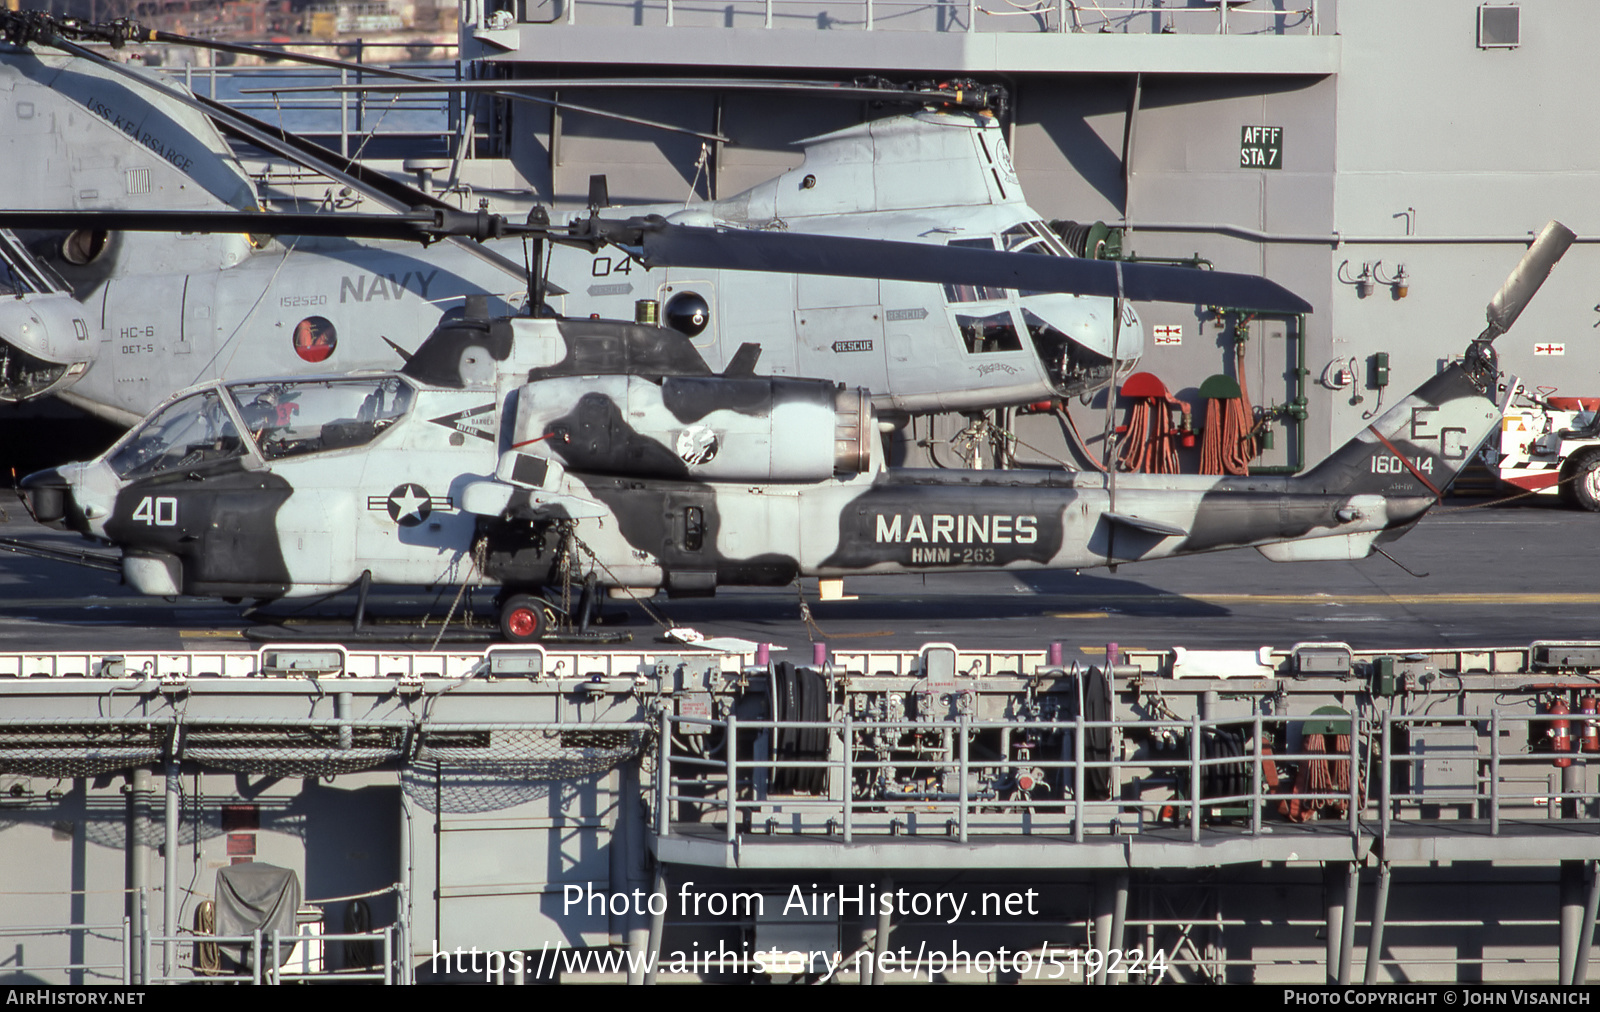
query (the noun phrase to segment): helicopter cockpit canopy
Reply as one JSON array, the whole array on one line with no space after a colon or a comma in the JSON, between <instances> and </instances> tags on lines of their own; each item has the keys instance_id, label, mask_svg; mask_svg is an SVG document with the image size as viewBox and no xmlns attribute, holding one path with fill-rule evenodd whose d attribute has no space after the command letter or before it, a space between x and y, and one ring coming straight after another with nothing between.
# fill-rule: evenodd
<instances>
[{"instance_id":1,"label":"helicopter cockpit canopy","mask_svg":"<svg viewBox=\"0 0 1600 1012\"><path fill-rule=\"evenodd\" d=\"M1109 322L1114 312L1111 299L1029 290L1013 291L993 286L947 283L944 290L968 354L979 355L1024 350L1024 335L1045 366L1052 385L1063 395L1082 394L1110 379L1113 357L1125 361L1138 358L1143 352L1143 338L1136 313L1124 303L1122 317L1114 339ZM1057 234L1044 221L1027 221L1011 226L998 235L951 239L950 246L1064 257L1072 255Z\"/></svg>"},{"instance_id":2,"label":"helicopter cockpit canopy","mask_svg":"<svg viewBox=\"0 0 1600 1012\"><path fill-rule=\"evenodd\" d=\"M246 451L236 423L224 404L222 394L214 388L199 391L167 405L126 436L109 455L108 463L119 478L130 481L168 471L242 457Z\"/></svg>"},{"instance_id":3,"label":"helicopter cockpit canopy","mask_svg":"<svg viewBox=\"0 0 1600 1012\"><path fill-rule=\"evenodd\" d=\"M365 445L405 415L412 404L414 389L398 375L332 380L233 383L226 388L235 400L250 435L266 460Z\"/></svg>"},{"instance_id":4,"label":"helicopter cockpit canopy","mask_svg":"<svg viewBox=\"0 0 1600 1012\"><path fill-rule=\"evenodd\" d=\"M172 401L132 431L109 453L108 462L119 479L130 481L180 469L191 469L248 456L254 450L264 461L366 445L406 414L414 400L414 387L400 376L390 375L314 380L251 381L207 387Z\"/></svg>"}]
</instances>

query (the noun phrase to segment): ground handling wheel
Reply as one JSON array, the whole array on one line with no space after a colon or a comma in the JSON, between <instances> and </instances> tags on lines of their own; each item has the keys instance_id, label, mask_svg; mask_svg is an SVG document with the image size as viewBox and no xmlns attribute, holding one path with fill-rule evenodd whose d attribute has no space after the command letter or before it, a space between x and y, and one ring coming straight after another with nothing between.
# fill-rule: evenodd
<instances>
[{"instance_id":1,"label":"ground handling wheel","mask_svg":"<svg viewBox=\"0 0 1600 1012\"><path fill-rule=\"evenodd\" d=\"M507 597L500 607L500 626L503 639L513 643L527 643L541 641L553 626L553 615L548 604L537 596L526 594L517 594Z\"/></svg>"},{"instance_id":2,"label":"ground handling wheel","mask_svg":"<svg viewBox=\"0 0 1600 1012\"><path fill-rule=\"evenodd\" d=\"M1577 463L1573 469L1571 482L1566 487L1570 488L1572 501L1577 505L1591 512L1600 512L1600 453L1591 452Z\"/></svg>"}]
</instances>

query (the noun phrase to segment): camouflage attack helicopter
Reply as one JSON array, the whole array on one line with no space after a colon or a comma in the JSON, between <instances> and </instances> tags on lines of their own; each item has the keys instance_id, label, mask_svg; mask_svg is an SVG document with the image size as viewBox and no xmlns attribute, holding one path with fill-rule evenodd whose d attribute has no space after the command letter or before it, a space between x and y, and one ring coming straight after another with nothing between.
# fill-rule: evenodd
<instances>
[{"instance_id":1,"label":"camouflage attack helicopter","mask_svg":"<svg viewBox=\"0 0 1600 1012\"><path fill-rule=\"evenodd\" d=\"M1510 327L1574 237L1552 221L1488 306L1488 326L1459 362L1431 378L1309 472L1295 477L1226 477L915 470L885 468L868 393L825 381L754 376L754 345L718 374L675 330L629 323L532 317L465 319L440 327L400 371L373 375L212 383L171 400L100 458L31 475L22 482L35 516L121 547L125 579L142 592L272 599L379 584L488 583L499 584L501 629L509 640L540 639L561 616L547 589L574 581L635 594L710 595L721 585L783 585L803 576L831 579L851 574L1088 567L1248 546L1277 561L1357 559L1409 529L1429 508L1500 419L1509 385L1499 374L1491 342ZM1063 285L1060 268L1115 270L1111 264L857 240L716 231L653 220L609 222L595 216L584 228L543 234L569 243L608 240L633 248L644 262L763 261L782 269L817 255L836 273L861 258L930 276L1040 289ZM465 222L435 222L439 230L467 231Z\"/></svg>"},{"instance_id":2,"label":"camouflage attack helicopter","mask_svg":"<svg viewBox=\"0 0 1600 1012\"><path fill-rule=\"evenodd\" d=\"M514 301L527 280L522 250L507 242L443 241L423 254L396 240L355 241L356 224L319 234L211 232L182 235L127 232L104 215L75 219L6 217L0 228L32 229L23 242L0 241L0 318L0 402L52 395L121 425L131 425L178 388L202 380L390 368L400 363L467 294L486 293ZM543 296L554 311L571 316L631 317L638 301L658 303L663 322L686 334L713 369L726 368L745 341L762 344L762 373L827 378L870 389L877 409L905 414L990 408L1083 393L1110 381L1113 362L1131 363L1143 352L1143 333L1132 307L1104 295L781 272L666 266L647 275L632 258L595 247L555 248ZM156 206L194 211L254 208L255 186L229 148L223 134L311 168L381 208L449 211L449 204L280 130L100 57L70 39L124 42L147 35L134 24L85 25L31 12L1 12L0 91L8 92L19 118L0 140L0 161L10 170L9 205L101 211ZM999 124L976 108L982 95L806 84L825 94L942 106L853 127L807 142L803 165L731 198L653 210L687 222L905 240L1067 257L1069 251L1022 196ZM1201 297L1208 303L1293 313L1305 307L1261 287L1232 293L1213 278ZM1150 289L1148 297L1186 301L1189 295Z\"/></svg>"}]
</instances>

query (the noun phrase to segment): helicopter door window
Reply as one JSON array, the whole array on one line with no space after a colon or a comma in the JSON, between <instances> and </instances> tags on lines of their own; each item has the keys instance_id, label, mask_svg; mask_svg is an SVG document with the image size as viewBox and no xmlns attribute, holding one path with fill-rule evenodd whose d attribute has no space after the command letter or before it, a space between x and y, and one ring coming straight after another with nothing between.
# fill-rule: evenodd
<instances>
[{"instance_id":1,"label":"helicopter door window","mask_svg":"<svg viewBox=\"0 0 1600 1012\"><path fill-rule=\"evenodd\" d=\"M953 303L963 303L1000 300L1007 298L1007 290L999 287L964 284L945 284L946 301ZM954 248L962 248L994 250L996 246L993 237L973 238L952 240L948 245Z\"/></svg>"},{"instance_id":2,"label":"helicopter door window","mask_svg":"<svg viewBox=\"0 0 1600 1012\"><path fill-rule=\"evenodd\" d=\"M956 315L957 325L969 354L983 354L999 352L1018 351L1022 349L1022 343L1011 312L1002 312L986 316Z\"/></svg>"},{"instance_id":3,"label":"helicopter door window","mask_svg":"<svg viewBox=\"0 0 1600 1012\"><path fill-rule=\"evenodd\" d=\"M127 436L109 458L111 468L122 480L133 480L173 470L190 469L244 456L245 444L216 390L208 390L184 398L166 407Z\"/></svg>"},{"instance_id":4,"label":"helicopter door window","mask_svg":"<svg viewBox=\"0 0 1600 1012\"><path fill-rule=\"evenodd\" d=\"M242 383L228 386L246 426L265 460L269 460L361 446L370 442L406 413L412 401L412 388L396 376L376 378L309 382Z\"/></svg>"}]
</instances>

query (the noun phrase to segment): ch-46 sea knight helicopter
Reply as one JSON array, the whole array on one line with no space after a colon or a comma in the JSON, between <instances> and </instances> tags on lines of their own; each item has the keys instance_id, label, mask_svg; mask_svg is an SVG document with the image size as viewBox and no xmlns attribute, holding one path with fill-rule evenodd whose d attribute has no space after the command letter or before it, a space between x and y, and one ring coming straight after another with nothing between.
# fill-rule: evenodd
<instances>
[{"instance_id":1,"label":"ch-46 sea knight helicopter","mask_svg":"<svg viewBox=\"0 0 1600 1012\"><path fill-rule=\"evenodd\" d=\"M1359 558L1410 529L1500 420L1508 389L1492 351L1574 238L1554 221L1545 228L1488 306L1488 325L1457 363L1431 378L1313 469L1296 477L1228 477L911 470L885 467L869 394L827 380L754 376L754 344L719 373L675 330L632 323L544 318L467 318L441 326L399 372L344 377L267 379L207 384L167 403L99 458L31 475L22 482L34 515L120 547L125 579L144 594L270 599L380 584L498 583L502 633L514 641L540 638L560 615L546 589L575 580L633 594L708 595L721 585L783 585L803 576L831 579L853 574L1088 567L1249 546L1279 561ZM608 241L632 248L645 262L760 258L783 270L796 259L825 255L833 271L865 259L930 276L1027 288L1062 287L1062 273L1115 271L1113 264L851 239L729 232L641 219L617 223L593 217L585 227L543 233L565 242Z\"/></svg>"},{"instance_id":2,"label":"ch-46 sea knight helicopter","mask_svg":"<svg viewBox=\"0 0 1600 1012\"><path fill-rule=\"evenodd\" d=\"M0 401L52 395L127 426L178 388L204 380L395 367L470 293L510 297L526 283L525 253L515 240L480 243L451 238L424 251L398 240L355 238L356 227L291 236L276 224L260 233L139 233L109 215L87 218L3 217L23 241L0 238L12 298L0 301ZM723 369L746 342L762 345L761 373L824 378L870 389L876 408L905 414L1008 405L1085 392L1109 380L1113 361L1130 362L1142 354L1143 334L1132 308L1105 295L785 271L757 274L737 267L664 267L651 271L613 250L560 246L549 267L547 305L564 316L632 317L637 302L654 302L664 322L690 336L710 368ZM255 208L257 191L222 134L315 169L375 205L392 210L452 210L442 199L374 173L346 158L89 51L71 38L117 41L144 36L128 22L94 27L28 12L0 12L0 83L18 117L0 136L9 206L113 212L138 207L223 210ZM673 220L1068 256L1068 251L1023 199L999 125L979 108L983 93L834 86L820 92L942 106L852 127L806 143L804 164L732 198L638 211L674 212ZM1142 297L1295 312L1305 304L1267 286L1229 290L1223 278L1214 278L1200 295L1148 289Z\"/></svg>"}]
</instances>

